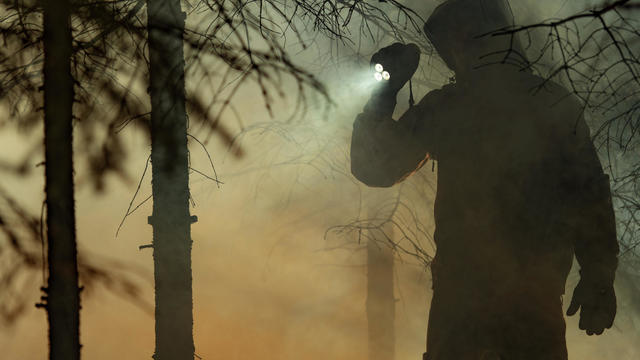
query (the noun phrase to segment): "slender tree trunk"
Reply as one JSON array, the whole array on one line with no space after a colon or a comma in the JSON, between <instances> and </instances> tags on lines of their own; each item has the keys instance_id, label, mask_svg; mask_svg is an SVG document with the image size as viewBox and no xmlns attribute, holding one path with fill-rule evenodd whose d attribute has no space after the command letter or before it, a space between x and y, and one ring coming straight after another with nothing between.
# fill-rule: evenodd
<instances>
[{"instance_id":1,"label":"slender tree trunk","mask_svg":"<svg viewBox=\"0 0 640 360\"><path fill-rule=\"evenodd\" d=\"M394 325L395 315L395 305L393 271L393 252L386 243L386 239L378 237L376 232L371 232L371 239L367 243L368 264L367 281L367 297L366 306L368 325L369 360L394 360L395 337ZM392 234L392 227L388 226L384 228L388 236Z\"/></svg>"},{"instance_id":2,"label":"slender tree trunk","mask_svg":"<svg viewBox=\"0 0 640 360\"><path fill-rule=\"evenodd\" d=\"M156 345L154 359L159 360L192 360L194 356L192 303L191 240L190 227L192 220L189 213L187 126L185 104L183 38L185 15L181 10L180 0L148 0L148 25L150 72L151 121L153 214L149 221L153 228L153 240L155 275L155 315Z\"/></svg>"},{"instance_id":3,"label":"slender tree trunk","mask_svg":"<svg viewBox=\"0 0 640 360\"><path fill-rule=\"evenodd\" d=\"M68 0L44 1L44 110L46 179L45 184L47 214L48 262L49 271L46 307L49 323L50 360L78 360L80 356L79 329L79 297L75 224L73 170L72 127L73 81L71 74L71 52L70 4Z\"/></svg>"}]
</instances>

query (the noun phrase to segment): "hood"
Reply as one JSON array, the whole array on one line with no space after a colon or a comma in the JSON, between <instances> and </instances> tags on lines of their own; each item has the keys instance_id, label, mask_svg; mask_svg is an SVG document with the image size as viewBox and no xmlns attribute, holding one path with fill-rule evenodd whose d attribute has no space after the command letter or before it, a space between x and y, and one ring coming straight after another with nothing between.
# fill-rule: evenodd
<instances>
[{"instance_id":1,"label":"hood","mask_svg":"<svg viewBox=\"0 0 640 360\"><path fill-rule=\"evenodd\" d=\"M471 70L483 65L505 62L523 67L528 63L518 37L513 35L493 36L489 35L480 36L496 30L514 25L514 19L508 0L449 0L436 7L424 26L425 33L441 57L450 68L457 72L463 72Z\"/></svg>"}]
</instances>

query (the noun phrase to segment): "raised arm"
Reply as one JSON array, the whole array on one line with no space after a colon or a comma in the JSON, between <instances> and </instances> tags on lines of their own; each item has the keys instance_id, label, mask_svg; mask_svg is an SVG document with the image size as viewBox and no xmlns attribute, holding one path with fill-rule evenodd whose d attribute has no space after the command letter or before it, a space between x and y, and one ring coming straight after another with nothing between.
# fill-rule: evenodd
<instances>
[{"instance_id":1,"label":"raised arm","mask_svg":"<svg viewBox=\"0 0 640 360\"><path fill-rule=\"evenodd\" d=\"M362 113L358 115L354 123L351 146L351 170L355 177L369 186L382 187L388 187L402 180L408 175L419 168L426 161L427 154L418 136L416 127L421 117L421 106L414 106L406 112L399 121L393 121L392 115L396 105L396 97L398 92L412 76L416 69L419 61L419 51L416 45L404 45L397 43L381 50L372 57L372 64L381 63L391 74L389 81L380 82L365 107Z\"/></svg>"}]
</instances>

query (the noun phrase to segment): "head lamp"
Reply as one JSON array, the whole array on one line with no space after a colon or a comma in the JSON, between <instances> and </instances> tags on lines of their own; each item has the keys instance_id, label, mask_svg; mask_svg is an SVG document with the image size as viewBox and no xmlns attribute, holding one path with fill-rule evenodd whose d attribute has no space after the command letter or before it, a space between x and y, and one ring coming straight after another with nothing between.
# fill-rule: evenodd
<instances>
[{"instance_id":1,"label":"head lamp","mask_svg":"<svg viewBox=\"0 0 640 360\"><path fill-rule=\"evenodd\" d=\"M384 70L383 66L380 64L375 64L374 68L375 72L374 73L374 77L376 81L380 81L384 80L387 81L391 78L389 72L385 71Z\"/></svg>"}]
</instances>

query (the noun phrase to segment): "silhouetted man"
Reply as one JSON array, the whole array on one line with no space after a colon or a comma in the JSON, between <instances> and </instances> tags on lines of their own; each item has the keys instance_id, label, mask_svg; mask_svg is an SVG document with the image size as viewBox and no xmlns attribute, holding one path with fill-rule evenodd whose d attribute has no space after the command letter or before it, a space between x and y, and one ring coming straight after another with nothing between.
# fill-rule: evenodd
<instances>
[{"instance_id":1,"label":"silhouetted man","mask_svg":"<svg viewBox=\"0 0 640 360\"><path fill-rule=\"evenodd\" d=\"M546 82L515 65L527 62L517 42L510 44L508 37L476 37L481 34L513 24L513 18L506 0L450 0L437 7L425 25L425 32L440 55L456 75L455 83L429 93L397 121L392 120L397 93L416 71L420 53L415 45L394 44L373 55L372 64L379 63L392 75L389 81L381 81L354 125L351 149L352 173L368 186L387 187L400 181L417 169L430 157L437 160L438 175L435 214L437 252L432 264L433 296L429 318L426 360L517 359L555 360L567 358L561 299L574 254L579 262L581 276L567 313L572 315L581 308L579 327L589 334L600 334L612 324L617 309L613 285L618 249L608 178L603 171L581 114L581 106L564 88L552 82ZM510 48L510 53L499 52Z\"/></svg>"}]
</instances>

